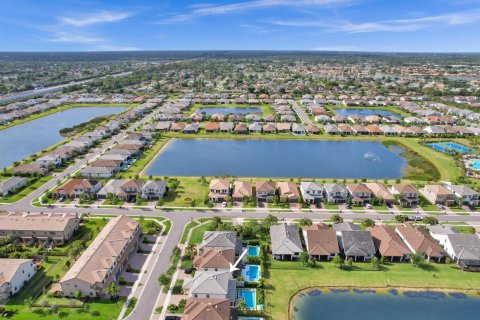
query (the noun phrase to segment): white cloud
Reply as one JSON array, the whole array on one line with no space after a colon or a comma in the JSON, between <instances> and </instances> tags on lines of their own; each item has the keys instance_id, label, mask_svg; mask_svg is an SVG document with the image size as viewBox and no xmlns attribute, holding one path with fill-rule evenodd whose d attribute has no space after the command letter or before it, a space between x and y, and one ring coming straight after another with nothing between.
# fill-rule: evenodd
<instances>
[{"instance_id":1,"label":"white cloud","mask_svg":"<svg viewBox=\"0 0 480 320\"><path fill-rule=\"evenodd\" d=\"M133 13L123 12L101 11L101 12L89 14L84 15L75 17L60 17L59 19L62 24L67 25L78 27L81 27L85 26L98 24L115 22L123 20L133 15Z\"/></svg>"},{"instance_id":2,"label":"white cloud","mask_svg":"<svg viewBox=\"0 0 480 320\"><path fill-rule=\"evenodd\" d=\"M95 44L100 43L106 41L103 38L96 36L77 34L71 34L64 32L58 32L51 38L47 39L47 41L54 42L72 43L85 44Z\"/></svg>"}]
</instances>

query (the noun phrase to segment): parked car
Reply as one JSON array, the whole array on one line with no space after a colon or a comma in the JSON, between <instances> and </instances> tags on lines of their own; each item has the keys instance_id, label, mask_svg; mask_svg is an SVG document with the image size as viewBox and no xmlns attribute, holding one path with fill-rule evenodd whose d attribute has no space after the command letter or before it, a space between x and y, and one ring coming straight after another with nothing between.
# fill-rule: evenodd
<instances>
[{"instance_id":1,"label":"parked car","mask_svg":"<svg viewBox=\"0 0 480 320\"><path fill-rule=\"evenodd\" d=\"M371 204L367 204L364 206L368 209L372 209L373 208Z\"/></svg>"},{"instance_id":2,"label":"parked car","mask_svg":"<svg viewBox=\"0 0 480 320\"><path fill-rule=\"evenodd\" d=\"M226 202L222 202L222 207L227 207L228 203Z\"/></svg>"}]
</instances>

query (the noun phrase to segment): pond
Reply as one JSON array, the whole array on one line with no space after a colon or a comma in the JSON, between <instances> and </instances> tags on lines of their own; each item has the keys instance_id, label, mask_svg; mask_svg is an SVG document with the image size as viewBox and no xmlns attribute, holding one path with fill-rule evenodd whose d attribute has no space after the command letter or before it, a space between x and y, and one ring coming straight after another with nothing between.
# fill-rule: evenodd
<instances>
[{"instance_id":1,"label":"pond","mask_svg":"<svg viewBox=\"0 0 480 320\"><path fill-rule=\"evenodd\" d=\"M195 113L200 113L205 112L206 115L219 114L247 114L258 113L262 113L262 109L261 108L249 107L214 107L210 108L201 108L197 109Z\"/></svg>"},{"instance_id":2,"label":"pond","mask_svg":"<svg viewBox=\"0 0 480 320\"><path fill-rule=\"evenodd\" d=\"M59 130L65 128L73 126L90 120L96 117L119 113L126 109L126 107L77 107L72 108L5 129L0 131L0 168L9 167L14 161L19 161L29 156L66 139L59 134Z\"/></svg>"},{"instance_id":3,"label":"pond","mask_svg":"<svg viewBox=\"0 0 480 320\"><path fill-rule=\"evenodd\" d=\"M356 115L364 117L372 115L378 115L383 117L390 116L401 118L401 115L388 111L380 109L360 108L343 108L341 109L336 109L335 112L338 115L345 116L349 116Z\"/></svg>"},{"instance_id":4,"label":"pond","mask_svg":"<svg viewBox=\"0 0 480 320\"><path fill-rule=\"evenodd\" d=\"M367 178L371 179L394 178L402 178L402 171L407 167L407 161L396 152L385 147L380 141L343 141L321 140L234 140L212 139L173 139L164 147L146 170L146 175L163 176L218 176L227 175L245 177L278 177L331 178Z\"/></svg>"},{"instance_id":5,"label":"pond","mask_svg":"<svg viewBox=\"0 0 480 320\"><path fill-rule=\"evenodd\" d=\"M383 294L369 293L338 292L334 293L325 291L314 290L309 293L304 294L296 300L294 308L294 320L349 320L353 318L357 320L383 320L387 318L393 320L413 319L430 320L473 319L477 319L480 302L480 298L468 297L462 294L455 294L451 295L438 292L432 293L414 293L410 295L396 292Z\"/></svg>"}]
</instances>

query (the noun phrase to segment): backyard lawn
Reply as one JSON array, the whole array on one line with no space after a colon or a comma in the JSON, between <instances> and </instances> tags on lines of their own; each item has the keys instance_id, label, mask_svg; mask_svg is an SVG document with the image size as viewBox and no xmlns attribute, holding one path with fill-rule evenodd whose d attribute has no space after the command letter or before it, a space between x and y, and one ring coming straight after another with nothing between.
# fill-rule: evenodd
<instances>
[{"instance_id":1,"label":"backyard lawn","mask_svg":"<svg viewBox=\"0 0 480 320\"><path fill-rule=\"evenodd\" d=\"M18 201L37 189L44 184L53 178L52 176L47 176L39 179L35 182L32 184L21 189L17 193L4 197L0 197L0 204L1 202L8 203L13 203Z\"/></svg>"},{"instance_id":2,"label":"backyard lawn","mask_svg":"<svg viewBox=\"0 0 480 320\"><path fill-rule=\"evenodd\" d=\"M272 261L269 270L269 276L266 283L268 289L266 309L272 319L285 319L290 299L294 294L300 290L312 287L345 287L384 288L391 287L404 288L470 290L480 290L480 278L476 273L462 272L457 269L455 265L450 264L427 264L428 268L423 269L417 268L408 263L387 264L382 271L369 271L370 264L353 263L355 270L349 271L337 269L332 262L317 263L317 269L303 268L301 262L286 262Z\"/></svg>"}]
</instances>

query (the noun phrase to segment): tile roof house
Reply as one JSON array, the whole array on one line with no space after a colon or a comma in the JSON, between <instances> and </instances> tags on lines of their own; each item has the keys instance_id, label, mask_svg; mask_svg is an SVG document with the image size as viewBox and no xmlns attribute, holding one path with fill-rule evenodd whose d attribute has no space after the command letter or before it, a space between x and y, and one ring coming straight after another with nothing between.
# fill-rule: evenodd
<instances>
[{"instance_id":1,"label":"tile roof house","mask_svg":"<svg viewBox=\"0 0 480 320\"><path fill-rule=\"evenodd\" d=\"M354 204L360 204L369 203L372 197L372 191L364 184L347 184L347 188L351 199Z\"/></svg>"},{"instance_id":2,"label":"tile roof house","mask_svg":"<svg viewBox=\"0 0 480 320\"><path fill-rule=\"evenodd\" d=\"M419 201L419 196L418 198L419 193L417 189L411 185L407 184L403 185L399 184L394 184L390 189L391 193L395 196L395 195L399 195L398 200L398 202L401 206L406 207L411 207L415 205L418 205Z\"/></svg>"},{"instance_id":3,"label":"tile roof house","mask_svg":"<svg viewBox=\"0 0 480 320\"><path fill-rule=\"evenodd\" d=\"M420 191L425 198L433 204L440 204L449 206L455 204L456 201L455 194L444 186L442 185L425 185Z\"/></svg>"},{"instance_id":4,"label":"tile roof house","mask_svg":"<svg viewBox=\"0 0 480 320\"><path fill-rule=\"evenodd\" d=\"M52 194L55 198L66 197L78 197L85 194L90 197L97 193L102 187L101 182L97 180L87 179L79 179L75 178L68 181L63 185L55 190Z\"/></svg>"},{"instance_id":5,"label":"tile roof house","mask_svg":"<svg viewBox=\"0 0 480 320\"><path fill-rule=\"evenodd\" d=\"M256 197L257 201L263 202L268 201L272 201L274 196L276 195L276 189L277 191L276 183L273 181L257 181L255 182L256 190Z\"/></svg>"},{"instance_id":6,"label":"tile roof house","mask_svg":"<svg viewBox=\"0 0 480 320\"><path fill-rule=\"evenodd\" d=\"M215 299L211 298L207 299L199 298L188 298L184 311L182 319L187 320L233 320L237 319L236 314L236 310L231 307L231 301L228 299Z\"/></svg>"},{"instance_id":7,"label":"tile roof house","mask_svg":"<svg viewBox=\"0 0 480 320\"><path fill-rule=\"evenodd\" d=\"M399 262L408 260L408 256L411 252L406 245L399 236L392 228L387 225L382 224L372 227L366 228L371 234L373 238L375 246L378 252L387 260L392 262L399 261Z\"/></svg>"},{"instance_id":8,"label":"tile roof house","mask_svg":"<svg viewBox=\"0 0 480 320\"><path fill-rule=\"evenodd\" d=\"M37 270L34 264L32 259L0 259L0 300L5 300L14 295L24 286L27 281L31 279Z\"/></svg>"},{"instance_id":9,"label":"tile roof house","mask_svg":"<svg viewBox=\"0 0 480 320\"><path fill-rule=\"evenodd\" d=\"M233 201L239 202L243 201L245 197L252 197L253 195L253 186L252 182L242 181L235 181L233 185L233 193L232 195Z\"/></svg>"},{"instance_id":10,"label":"tile roof house","mask_svg":"<svg viewBox=\"0 0 480 320\"><path fill-rule=\"evenodd\" d=\"M233 278L231 273L228 271L197 271L193 279L185 279L183 286L184 293L188 295L191 298L202 298L225 299L229 299L231 304L234 305L236 298L236 287L237 281Z\"/></svg>"},{"instance_id":11,"label":"tile roof house","mask_svg":"<svg viewBox=\"0 0 480 320\"><path fill-rule=\"evenodd\" d=\"M342 222L338 223L334 223L332 227L336 232L337 236L341 237L341 232L346 231L359 231L361 230L359 226L351 222Z\"/></svg>"},{"instance_id":12,"label":"tile roof house","mask_svg":"<svg viewBox=\"0 0 480 320\"><path fill-rule=\"evenodd\" d=\"M324 197L324 187L320 183L312 181L303 181L301 182L300 183L300 189L302 196L303 200L305 203L316 204L320 204L322 201Z\"/></svg>"},{"instance_id":13,"label":"tile roof house","mask_svg":"<svg viewBox=\"0 0 480 320\"><path fill-rule=\"evenodd\" d=\"M270 227L270 232L272 248L272 255L274 259L279 260L291 260L298 259L303 249L299 234L298 229L296 225L281 224L279 225L275 225Z\"/></svg>"},{"instance_id":14,"label":"tile roof house","mask_svg":"<svg viewBox=\"0 0 480 320\"><path fill-rule=\"evenodd\" d=\"M393 195L386 187L383 183L365 183L365 186L369 189L370 189L376 199L382 200L383 203L388 204L393 204L395 200L395 198Z\"/></svg>"},{"instance_id":15,"label":"tile roof house","mask_svg":"<svg viewBox=\"0 0 480 320\"><path fill-rule=\"evenodd\" d=\"M376 253L376 249L370 232L366 231L341 231L341 246L343 250L345 255L345 259L351 258L355 261L368 261L372 259Z\"/></svg>"},{"instance_id":16,"label":"tile roof house","mask_svg":"<svg viewBox=\"0 0 480 320\"><path fill-rule=\"evenodd\" d=\"M209 192L208 197L210 201L215 202L221 202L226 201L227 197L231 194L231 189L230 185L231 183L229 179L212 179L209 186Z\"/></svg>"},{"instance_id":17,"label":"tile roof house","mask_svg":"<svg viewBox=\"0 0 480 320\"><path fill-rule=\"evenodd\" d=\"M474 190L467 186L463 185L459 185L445 184L444 186L448 189L454 193L460 203L460 204L464 204L470 206L476 206L479 204L480 200L480 193Z\"/></svg>"},{"instance_id":18,"label":"tile roof house","mask_svg":"<svg viewBox=\"0 0 480 320\"><path fill-rule=\"evenodd\" d=\"M231 248L224 249L204 249L202 255L196 255L193 261L193 265L197 270L204 271L219 271L230 270L230 264L235 264L235 250Z\"/></svg>"},{"instance_id":19,"label":"tile roof house","mask_svg":"<svg viewBox=\"0 0 480 320\"><path fill-rule=\"evenodd\" d=\"M296 183L292 182L278 182L277 185L279 189L279 195L281 199L285 199L290 203L297 203L299 200L300 196Z\"/></svg>"},{"instance_id":20,"label":"tile roof house","mask_svg":"<svg viewBox=\"0 0 480 320\"><path fill-rule=\"evenodd\" d=\"M480 271L480 239L478 234L448 234L445 246L446 252L454 259L457 264L462 270L471 271Z\"/></svg>"},{"instance_id":21,"label":"tile roof house","mask_svg":"<svg viewBox=\"0 0 480 320\"><path fill-rule=\"evenodd\" d=\"M233 249L236 255L240 255L242 246L242 241L237 238L237 233L232 231L233 232L221 231L206 231L203 238L202 243L198 247L198 254L203 255L204 250L213 249Z\"/></svg>"},{"instance_id":22,"label":"tile roof house","mask_svg":"<svg viewBox=\"0 0 480 320\"><path fill-rule=\"evenodd\" d=\"M348 200L349 192L345 185L338 184L332 183L326 183L322 186L324 186L325 195L326 195L328 203L343 203L347 201Z\"/></svg>"},{"instance_id":23,"label":"tile roof house","mask_svg":"<svg viewBox=\"0 0 480 320\"><path fill-rule=\"evenodd\" d=\"M218 132L220 128L220 126L218 122L208 122L205 126L205 131L209 133L214 132Z\"/></svg>"},{"instance_id":24,"label":"tile roof house","mask_svg":"<svg viewBox=\"0 0 480 320\"><path fill-rule=\"evenodd\" d=\"M412 252L416 253L420 253L426 257L429 260L440 262L446 257L446 252L440 244L424 229L420 227L415 227L408 223L405 223L401 225L397 225L396 231L407 246Z\"/></svg>"},{"instance_id":25,"label":"tile roof house","mask_svg":"<svg viewBox=\"0 0 480 320\"><path fill-rule=\"evenodd\" d=\"M59 283L62 295L72 297L76 295L76 292L80 292L83 297L97 297L108 296L106 289L112 282L117 282L121 271L125 268L130 254L136 251L142 231L137 221L127 216L122 215L111 219L98 235L79 258L75 262Z\"/></svg>"},{"instance_id":26,"label":"tile roof house","mask_svg":"<svg viewBox=\"0 0 480 320\"><path fill-rule=\"evenodd\" d=\"M310 227L304 227L302 231L306 246L310 259L319 260L326 260L328 261L340 253L338 241L335 230L329 230L327 226L323 225L324 226L316 226L316 230Z\"/></svg>"}]
</instances>

